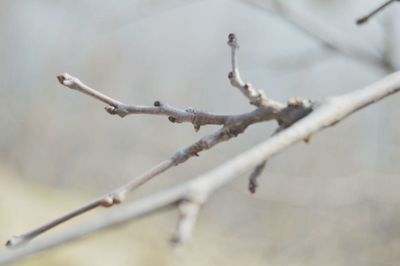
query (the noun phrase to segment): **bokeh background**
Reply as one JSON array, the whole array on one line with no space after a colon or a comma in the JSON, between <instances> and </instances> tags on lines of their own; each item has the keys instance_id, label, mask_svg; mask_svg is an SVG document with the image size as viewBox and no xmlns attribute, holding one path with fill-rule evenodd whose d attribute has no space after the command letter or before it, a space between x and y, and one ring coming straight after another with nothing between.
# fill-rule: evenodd
<instances>
[{"instance_id":1,"label":"bokeh background","mask_svg":"<svg viewBox=\"0 0 400 266\"><path fill-rule=\"evenodd\" d=\"M361 88L388 74L386 70L332 51L276 14L256 8L243 1L120 0L46 1L0 1L0 220L0 238L4 242L12 235L24 232L64 213L122 184L217 128L205 126L196 134L190 124L171 124L166 118L140 115L121 118L104 113L103 104L57 84L56 75L67 71L91 86L124 102L151 105L156 99L181 107L192 107L216 113L235 114L252 110L247 101L227 80L230 63L227 34L235 31L240 41L239 61L243 77L275 99L283 101L295 96L316 99ZM173 212L159 214L87 238L27 259L16 265L356 265L397 265L400 258L400 223L399 166L397 162L400 154L398 94L355 114L336 126L313 137L310 144L299 144L270 160L260 182L261 186L254 196L247 192L247 175L219 190L202 209L192 240L178 257L171 251L168 240L174 230L177 214ZM354 20L383 1L376 0L302 0L286 2L333 25L375 52L381 51L385 45L384 27L391 21L395 25L400 6L395 4L364 27L356 27ZM130 201L165 189L201 174L266 139L277 125L261 124L251 127L240 137L224 143L151 181L131 195ZM51 234L59 233L88 219L100 219L108 210L99 210L58 228ZM395 48L400 37L396 28L389 36ZM391 54L394 63L398 65L399 50Z\"/></svg>"}]
</instances>

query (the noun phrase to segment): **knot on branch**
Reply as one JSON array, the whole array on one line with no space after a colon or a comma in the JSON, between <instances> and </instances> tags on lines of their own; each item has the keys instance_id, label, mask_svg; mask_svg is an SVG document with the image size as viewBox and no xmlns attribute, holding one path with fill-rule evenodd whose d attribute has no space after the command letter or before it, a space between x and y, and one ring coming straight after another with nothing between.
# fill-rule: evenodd
<instances>
[{"instance_id":1,"label":"knot on branch","mask_svg":"<svg viewBox=\"0 0 400 266\"><path fill-rule=\"evenodd\" d=\"M172 158L173 161L175 165L181 164L182 163L189 159L189 158L194 156L198 157L200 152L204 150L208 149L212 146L211 145L207 140L201 139L195 143L185 149L182 150L176 153Z\"/></svg>"},{"instance_id":2,"label":"knot on branch","mask_svg":"<svg viewBox=\"0 0 400 266\"><path fill-rule=\"evenodd\" d=\"M8 248L12 248L19 247L28 243L26 238L22 236L13 236L6 242L5 246Z\"/></svg>"},{"instance_id":3,"label":"knot on branch","mask_svg":"<svg viewBox=\"0 0 400 266\"><path fill-rule=\"evenodd\" d=\"M244 131L248 126L250 124L245 121L236 121L234 122L229 122L225 127L224 125L224 129L221 133L221 135L225 135L226 135L227 140L229 138L236 137L240 134L244 132ZM221 139L226 139L222 136L221 136Z\"/></svg>"},{"instance_id":4,"label":"knot on branch","mask_svg":"<svg viewBox=\"0 0 400 266\"><path fill-rule=\"evenodd\" d=\"M82 82L77 78L72 76L67 73L65 73L58 75L57 78L60 84L61 84L71 89L79 89L79 84Z\"/></svg>"},{"instance_id":5,"label":"knot on branch","mask_svg":"<svg viewBox=\"0 0 400 266\"><path fill-rule=\"evenodd\" d=\"M236 35L234 33L230 33L228 36L228 40L227 44L232 48L234 49L238 49L239 48L239 44L238 44Z\"/></svg>"},{"instance_id":6,"label":"knot on branch","mask_svg":"<svg viewBox=\"0 0 400 266\"><path fill-rule=\"evenodd\" d=\"M111 207L114 205L122 203L125 199L126 193L124 192L117 192L110 194L105 197L101 200L100 205L103 207Z\"/></svg>"},{"instance_id":7,"label":"knot on branch","mask_svg":"<svg viewBox=\"0 0 400 266\"><path fill-rule=\"evenodd\" d=\"M202 124L202 122L198 115L198 111L192 108L189 108L185 110L187 113L191 114L192 117L191 122L192 123L194 128L196 132L198 132Z\"/></svg>"},{"instance_id":8,"label":"knot on branch","mask_svg":"<svg viewBox=\"0 0 400 266\"><path fill-rule=\"evenodd\" d=\"M122 118L124 117L129 113L127 109L122 105L117 105L119 106L106 106L105 108L106 112L107 112L112 115L117 115L121 117Z\"/></svg>"},{"instance_id":9,"label":"knot on branch","mask_svg":"<svg viewBox=\"0 0 400 266\"><path fill-rule=\"evenodd\" d=\"M244 85L244 89L246 90L250 97L250 104L257 106L268 106L267 101L268 103L268 98L264 91L255 89L252 87L251 83L247 83Z\"/></svg>"},{"instance_id":10,"label":"knot on branch","mask_svg":"<svg viewBox=\"0 0 400 266\"><path fill-rule=\"evenodd\" d=\"M175 166L176 166L188 160L190 157L195 156L200 156L196 153L191 153L189 149L183 149L185 150L178 151L172 158L172 160Z\"/></svg>"},{"instance_id":11,"label":"knot on branch","mask_svg":"<svg viewBox=\"0 0 400 266\"><path fill-rule=\"evenodd\" d=\"M248 90L248 86L246 89L246 84L243 85L243 82L240 75L238 70L236 68L235 70L228 73L228 78L230 82L233 87L241 88L246 91Z\"/></svg>"},{"instance_id":12,"label":"knot on branch","mask_svg":"<svg viewBox=\"0 0 400 266\"><path fill-rule=\"evenodd\" d=\"M293 98L288 101L287 107L286 107L277 114L277 121L280 127L285 128L289 127L293 124L313 111L314 105L314 104L311 100L305 99Z\"/></svg>"}]
</instances>

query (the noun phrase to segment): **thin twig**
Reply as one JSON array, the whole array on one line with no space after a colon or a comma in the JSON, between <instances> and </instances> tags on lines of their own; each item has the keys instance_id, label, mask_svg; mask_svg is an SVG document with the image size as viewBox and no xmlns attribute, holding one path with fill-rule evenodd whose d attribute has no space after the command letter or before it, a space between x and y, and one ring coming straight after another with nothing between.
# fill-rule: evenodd
<instances>
[{"instance_id":1,"label":"thin twig","mask_svg":"<svg viewBox=\"0 0 400 266\"><path fill-rule=\"evenodd\" d=\"M369 20L371 18L380 12L385 8L391 4L400 0L390 0L385 2L376 8L368 14L356 20L356 24L358 25L362 25L367 23Z\"/></svg>"},{"instance_id":2,"label":"thin twig","mask_svg":"<svg viewBox=\"0 0 400 266\"><path fill-rule=\"evenodd\" d=\"M237 50L239 49L239 45L236 38L235 34L231 33L228 37L228 44L231 48L231 61L232 69L228 76L229 80L230 78L231 85L239 89L250 101L250 103L260 108L264 108L269 109L274 111L283 109L285 107L281 103L274 101L268 98L263 91L255 89L250 83L247 83L242 80L239 72L237 54Z\"/></svg>"},{"instance_id":3,"label":"thin twig","mask_svg":"<svg viewBox=\"0 0 400 266\"><path fill-rule=\"evenodd\" d=\"M301 30L309 36L314 38L328 47L346 56L349 56L357 60L385 69L389 73L393 72L386 69L381 55L369 48L364 41L358 41L353 37L320 19L314 15L298 9L294 7L287 1L267 0L263 1L257 0L240 0L245 4L267 11L272 12L282 18L289 22L294 26Z\"/></svg>"},{"instance_id":4,"label":"thin twig","mask_svg":"<svg viewBox=\"0 0 400 266\"><path fill-rule=\"evenodd\" d=\"M5 264L17 261L28 256L87 236L92 233L119 225L174 206L182 200L194 197L204 202L211 193L237 178L243 173L252 169L264 161L323 129L335 125L351 114L400 90L400 72L397 72L363 89L354 91L343 95L328 98L313 112L295 124L229 161L209 172L185 183L120 208L110 211L100 219L94 220L57 236L38 242L33 245L25 246L12 252L3 252L0 256L0 264Z\"/></svg>"},{"instance_id":5,"label":"thin twig","mask_svg":"<svg viewBox=\"0 0 400 266\"><path fill-rule=\"evenodd\" d=\"M250 193L254 194L259 186L258 181L259 178L266 165L267 161L265 160L255 167L255 168L249 177L249 183L248 188L250 192Z\"/></svg>"},{"instance_id":6,"label":"thin twig","mask_svg":"<svg viewBox=\"0 0 400 266\"><path fill-rule=\"evenodd\" d=\"M168 104L157 101L154 102L154 106L130 105L123 103L108 96L88 86L77 78L65 73L57 76L59 83L69 88L77 90L109 105L104 108L107 112L114 115L116 114L122 117L131 114L147 114L168 116L168 119L172 122L179 123L188 122L193 124L197 131L202 125L225 125L227 121L232 117L228 115L217 115L204 112L193 109L194 108L182 109L176 108Z\"/></svg>"}]
</instances>

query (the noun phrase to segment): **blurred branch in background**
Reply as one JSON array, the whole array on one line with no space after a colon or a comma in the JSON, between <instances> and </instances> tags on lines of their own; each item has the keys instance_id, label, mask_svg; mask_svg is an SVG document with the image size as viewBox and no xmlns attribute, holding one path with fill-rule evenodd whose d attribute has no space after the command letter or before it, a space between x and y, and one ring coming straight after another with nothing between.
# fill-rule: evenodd
<instances>
[{"instance_id":1,"label":"blurred branch in background","mask_svg":"<svg viewBox=\"0 0 400 266\"><path fill-rule=\"evenodd\" d=\"M370 17L371 18L380 12L385 8L391 4L400 0L388 0L366 15L356 20L356 24L360 25L365 24L369 21Z\"/></svg>"},{"instance_id":2,"label":"blurred branch in background","mask_svg":"<svg viewBox=\"0 0 400 266\"><path fill-rule=\"evenodd\" d=\"M314 38L329 48L350 57L377 67L384 70L388 73L395 71L391 64L386 63L386 57L382 54L375 53L369 46L367 46L365 41L359 41L355 38L347 34L341 30L331 25L325 21L310 13L296 8L284 1L272 0L263 1L257 0L240 0L245 4L267 11L274 13L283 18L308 35Z\"/></svg>"}]
</instances>

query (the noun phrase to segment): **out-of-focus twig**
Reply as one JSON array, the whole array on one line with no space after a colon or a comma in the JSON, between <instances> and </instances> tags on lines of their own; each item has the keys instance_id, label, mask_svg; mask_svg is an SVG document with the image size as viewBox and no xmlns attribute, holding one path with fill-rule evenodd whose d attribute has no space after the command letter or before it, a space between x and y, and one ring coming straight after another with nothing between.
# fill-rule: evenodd
<instances>
[{"instance_id":1,"label":"out-of-focus twig","mask_svg":"<svg viewBox=\"0 0 400 266\"><path fill-rule=\"evenodd\" d=\"M391 4L400 0L388 0L376 8L366 15L361 17L355 21L357 25L362 25L367 23L369 20L371 18L380 12L385 8Z\"/></svg>"},{"instance_id":2,"label":"out-of-focus twig","mask_svg":"<svg viewBox=\"0 0 400 266\"><path fill-rule=\"evenodd\" d=\"M289 22L294 26L301 30L306 34L320 42L327 47L344 55L376 67L383 70L387 73L392 73L394 69L388 64L384 57L384 55L368 46L368 42L360 40L347 34L339 29L327 23L313 14L299 9L295 7L287 1L271 0L267 0L263 1L259 0L239 0L246 4L275 14Z\"/></svg>"},{"instance_id":3,"label":"out-of-focus twig","mask_svg":"<svg viewBox=\"0 0 400 266\"><path fill-rule=\"evenodd\" d=\"M289 22L294 26L301 30L308 35L314 38L328 47L347 56L350 56L358 60L381 67L382 64L380 55L376 53L371 49L365 45L365 42L359 41L353 37L348 35L344 32L329 24L323 20L312 14L303 10L300 10L292 6L288 1L268 0L264 1L256 0L240 0L245 4L267 11L271 12L275 14Z\"/></svg>"}]
</instances>

